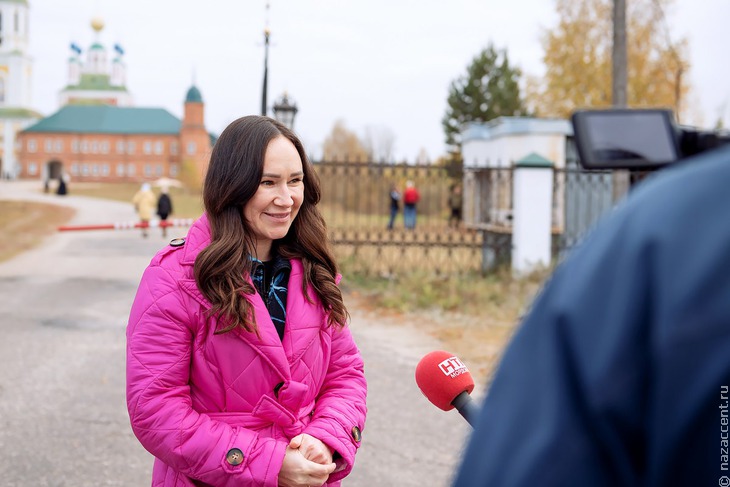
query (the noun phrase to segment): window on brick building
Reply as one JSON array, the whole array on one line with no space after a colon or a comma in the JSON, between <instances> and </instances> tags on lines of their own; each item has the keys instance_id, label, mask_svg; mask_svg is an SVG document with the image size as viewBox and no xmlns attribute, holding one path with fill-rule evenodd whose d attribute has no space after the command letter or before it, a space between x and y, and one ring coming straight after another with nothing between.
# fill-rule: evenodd
<instances>
[{"instance_id":1,"label":"window on brick building","mask_svg":"<svg viewBox=\"0 0 730 487\"><path fill-rule=\"evenodd\" d=\"M88 176L90 171L89 164L85 163L84 162L81 166L81 175L84 176Z\"/></svg>"},{"instance_id":2,"label":"window on brick building","mask_svg":"<svg viewBox=\"0 0 730 487\"><path fill-rule=\"evenodd\" d=\"M107 141L102 141L100 145L101 153L106 154L110 153L109 152L109 142Z\"/></svg>"},{"instance_id":3,"label":"window on brick building","mask_svg":"<svg viewBox=\"0 0 730 487\"><path fill-rule=\"evenodd\" d=\"M124 176L125 172L125 167L124 163L118 163L116 166L116 175L120 177Z\"/></svg>"},{"instance_id":4,"label":"window on brick building","mask_svg":"<svg viewBox=\"0 0 730 487\"><path fill-rule=\"evenodd\" d=\"M155 164L155 173L156 177L162 177L164 173L163 172L163 167L161 164L157 164L156 166Z\"/></svg>"},{"instance_id":5,"label":"window on brick building","mask_svg":"<svg viewBox=\"0 0 730 487\"><path fill-rule=\"evenodd\" d=\"M75 162L71 164L70 171L72 176L77 176L79 173L79 164Z\"/></svg>"},{"instance_id":6,"label":"window on brick building","mask_svg":"<svg viewBox=\"0 0 730 487\"><path fill-rule=\"evenodd\" d=\"M154 150L155 154L162 154L164 150L164 145L162 141L156 141L154 145Z\"/></svg>"},{"instance_id":7,"label":"window on brick building","mask_svg":"<svg viewBox=\"0 0 730 487\"><path fill-rule=\"evenodd\" d=\"M46 153L52 153L53 151L53 141L50 139L45 139L44 142L44 149Z\"/></svg>"},{"instance_id":8,"label":"window on brick building","mask_svg":"<svg viewBox=\"0 0 730 487\"><path fill-rule=\"evenodd\" d=\"M116 142L116 153L118 154L122 154L124 153L125 145L124 141L120 140Z\"/></svg>"},{"instance_id":9,"label":"window on brick building","mask_svg":"<svg viewBox=\"0 0 730 487\"><path fill-rule=\"evenodd\" d=\"M130 154L134 154L135 152L135 142L131 141L130 140L127 144L127 153Z\"/></svg>"},{"instance_id":10,"label":"window on brick building","mask_svg":"<svg viewBox=\"0 0 730 487\"><path fill-rule=\"evenodd\" d=\"M143 145L143 150L144 154L151 154L152 152L152 142L150 141L145 141Z\"/></svg>"},{"instance_id":11,"label":"window on brick building","mask_svg":"<svg viewBox=\"0 0 730 487\"><path fill-rule=\"evenodd\" d=\"M128 176L134 176L136 172L136 168L135 164L131 163L127 165L127 172Z\"/></svg>"},{"instance_id":12,"label":"window on brick building","mask_svg":"<svg viewBox=\"0 0 730 487\"><path fill-rule=\"evenodd\" d=\"M32 152L33 153L37 151L37 143L35 139L29 139L27 142L27 148L28 152Z\"/></svg>"},{"instance_id":13,"label":"window on brick building","mask_svg":"<svg viewBox=\"0 0 730 487\"><path fill-rule=\"evenodd\" d=\"M54 149L56 153L61 153L63 150L63 141L60 139L56 139L54 143Z\"/></svg>"},{"instance_id":14,"label":"window on brick building","mask_svg":"<svg viewBox=\"0 0 730 487\"><path fill-rule=\"evenodd\" d=\"M108 177L110 173L110 167L108 163L104 163L101 167L101 175L105 177Z\"/></svg>"},{"instance_id":15,"label":"window on brick building","mask_svg":"<svg viewBox=\"0 0 730 487\"><path fill-rule=\"evenodd\" d=\"M177 164L171 164L169 169L170 175L169 173L170 177L177 177L179 169Z\"/></svg>"},{"instance_id":16,"label":"window on brick building","mask_svg":"<svg viewBox=\"0 0 730 487\"><path fill-rule=\"evenodd\" d=\"M151 164L145 164L144 167L144 175L145 177L149 177L152 176L152 168Z\"/></svg>"},{"instance_id":17,"label":"window on brick building","mask_svg":"<svg viewBox=\"0 0 730 487\"><path fill-rule=\"evenodd\" d=\"M172 141L170 144L170 153L173 155L177 155L178 153L178 142L176 141Z\"/></svg>"},{"instance_id":18,"label":"window on brick building","mask_svg":"<svg viewBox=\"0 0 730 487\"><path fill-rule=\"evenodd\" d=\"M187 153L191 155L196 153L196 143L194 142L189 142L187 145Z\"/></svg>"},{"instance_id":19,"label":"window on brick building","mask_svg":"<svg viewBox=\"0 0 730 487\"><path fill-rule=\"evenodd\" d=\"M32 162L28 164L28 171L29 175L36 175L38 171L38 167L36 163Z\"/></svg>"},{"instance_id":20,"label":"window on brick building","mask_svg":"<svg viewBox=\"0 0 730 487\"><path fill-rule=\"evenodd\" d=\"M74 153L78 153L79 151L79 143L78 139L72 139L71 144L71 151Z\"/></svg>"}]
</instances>

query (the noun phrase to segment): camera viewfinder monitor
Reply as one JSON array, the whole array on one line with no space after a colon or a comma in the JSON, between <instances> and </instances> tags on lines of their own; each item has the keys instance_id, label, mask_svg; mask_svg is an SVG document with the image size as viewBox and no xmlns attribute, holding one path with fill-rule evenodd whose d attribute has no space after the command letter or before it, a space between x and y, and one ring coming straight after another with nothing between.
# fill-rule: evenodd
<instances>
[{"instance_id":1,"label":"camera viewfinder monitor","mask_svg":"<svg viewBox=\"0 0 730 487\"><path fill-rule=\"evenodd\" d=\"M674 162L679 159L679 151L675 127L671 110L655 109L608 109L577 111L571 117L573 126L576 146L581 163L585 169L654 169Z\"/></svg>"}]
</instances>

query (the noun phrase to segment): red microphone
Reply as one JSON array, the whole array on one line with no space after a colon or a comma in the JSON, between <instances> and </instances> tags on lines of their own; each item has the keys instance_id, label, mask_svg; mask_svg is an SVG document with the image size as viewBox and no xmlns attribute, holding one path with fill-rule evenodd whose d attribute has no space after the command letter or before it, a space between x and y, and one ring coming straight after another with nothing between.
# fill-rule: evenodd
<instances>
[{"instance_id":1,"label":"red microphone","mask_svg":"<svg viewBox=\"0 0 730 487\"><path fill-rule=\"evenodd\" d=\"M466 366L459 358L446 351L434 351L424 356L417 365L415 373L416 383L423 394L432 404L445 411L456 408L472 427L474 424L478 411L469 394L474 390L474 381Z\"/></svg>"}]
</instances>

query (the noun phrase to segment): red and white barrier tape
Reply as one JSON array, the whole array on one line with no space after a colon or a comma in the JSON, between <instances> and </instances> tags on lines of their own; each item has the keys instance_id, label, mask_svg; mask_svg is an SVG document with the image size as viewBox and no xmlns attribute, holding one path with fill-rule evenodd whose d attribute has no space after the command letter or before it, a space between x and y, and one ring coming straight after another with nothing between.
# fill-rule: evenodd
<instances>
[{"instance_id":1,"label":"red and white barrier tape","mask_svg":"<svg viewBox=\"0 0 730 487\"><path fill-rule=\"evenodd\" d=\"M118 222L110 224L88 225L75 225L58 227L58 231L75 231L98 230L123 230L147 228L180 227L190 227L193 223L195 219L170 219L165 221L155 220L148 222L132 221L122 222Z\"/></svg>"}]
</instances>

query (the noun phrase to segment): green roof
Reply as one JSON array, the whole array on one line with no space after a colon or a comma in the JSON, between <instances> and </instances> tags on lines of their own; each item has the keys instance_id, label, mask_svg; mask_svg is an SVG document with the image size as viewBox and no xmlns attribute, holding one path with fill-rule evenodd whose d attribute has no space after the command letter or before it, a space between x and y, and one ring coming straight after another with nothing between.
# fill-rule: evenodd
<instances>
[{"instance_id":1,"label":"green roof","mask_svg":"<svg viewBox=\"0 0 730 487\"><path fill-rule=\"evenodd\" d=\"M0 108L0 119L16 118L19 119L26 119L30 118L41 119L43 115L31 109L21 108L6 107L4 108Z\"/></svg>"},{"instance_id":2,"label":"green roof","mask_svg":"<svg viewBox=\"0 0 730 487\"><path fill-rule=\"evenodd\" d=\"M25 5L27 6L28 4L27 0L3 0L7 3L16 3L20 4Z\"/></svg>"},{"instance_id":3,"label":"green roof","mask_svg":"<svg viewBox=\"0 0 730 487\"><path fill-rule=\"evenodd\" d=\"M185 103L203 103L202 95L197 87L193 86L188 90L186 97Z\"/></svg>"},{"instance_id":4,"label":"green roof","mask_svg":"<svg viewBox=\"0 0 730 487\"><path fill-rule=\"evenodd\" d=\"M97 42L95 42L90 46L90 50L102 50L104 49L103 45Z\"/></svg>"},{"instance_id":5,"label":"green roof","mask_svg":"<svg viewBox=\"0 0 730 487\"><path fill-rule=\"evenodd\" d=\"M521 159L515 162L515 167L536 168L551 168L555 165L553 162L538 154L533 152Z\"/></svg>"},{"instance_id":6,"label":"green roof","mask_svg":"<svg viewBox=\"0 0 730 487\"><path fill-rule=\"evenodd\" d=\"M112 86L110 82L110 76L105 74L81 74L78 85L67 85L64 91L90 90L113 91L127 91L126 86Z\"/></svg>"},{"instance_id":7,"label":"green roof","mask_svg":"<svg viewBox=\"0 0 730 487\"><path fill-rule=\"evenodd\" d=\"M52 115L27 128L22 132L65 133L94 133L117 134L179 134L181 126L181 121L166 110L161 108L150 108L120 107L105 105L67 105Z\"/></svg>"}]
</instances>

